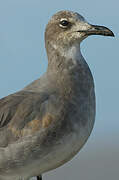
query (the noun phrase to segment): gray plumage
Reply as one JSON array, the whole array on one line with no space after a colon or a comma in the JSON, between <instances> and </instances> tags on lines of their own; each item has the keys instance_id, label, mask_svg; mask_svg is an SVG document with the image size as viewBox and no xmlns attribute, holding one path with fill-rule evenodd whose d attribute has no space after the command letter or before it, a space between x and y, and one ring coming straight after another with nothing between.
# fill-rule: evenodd
<instances>
[{"instance_id":1,"label":"gray plumage","mask_svg":"<svg viewBox=\"0 0 119 180\"><path fill-rule=\"evenodd\" d=\"M38 176L43 173L58 167L71 159L81 148L87 140L92 130L95 118L95 98L93 77L92 76L89 68L80 51L80 42L89 35L93 34L108 35L113 36L113 33L108 29L104 27L90 25L80 14L67 11L61 11L54 15L49 22L46 28L45 37L45 42L48 58L48 68L45 74L39 79L35 81L17 93L10 95L0 100L0 180L14 180L22 178L26 180L34 176Z\"/></svg>"}]
</instances>

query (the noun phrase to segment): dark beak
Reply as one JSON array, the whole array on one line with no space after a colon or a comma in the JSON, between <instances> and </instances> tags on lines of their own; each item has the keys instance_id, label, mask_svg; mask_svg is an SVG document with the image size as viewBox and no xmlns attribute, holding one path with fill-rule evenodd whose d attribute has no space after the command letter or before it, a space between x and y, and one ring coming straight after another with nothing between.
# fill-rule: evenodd
<instances>
[{"instance_id":1,"label":"dark beak","mask_svg":"<svg viewBox=\"0 0 119 180\"><path fill-rule=\"evenodd\" d=\"M98 35L109 36L113 36L114 38L114 33L109 29L107 27L95 25L90 25L90 28L87 30L82 30L77 32L84 32L86 36L87 35Z\"/></svg>"}]
</instances>

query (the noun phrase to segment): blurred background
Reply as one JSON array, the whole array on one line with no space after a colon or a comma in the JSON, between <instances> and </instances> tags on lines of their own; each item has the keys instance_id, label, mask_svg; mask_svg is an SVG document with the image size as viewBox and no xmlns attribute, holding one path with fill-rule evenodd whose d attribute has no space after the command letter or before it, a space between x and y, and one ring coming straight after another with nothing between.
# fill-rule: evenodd
<instances>
[{"instance_id":1,"label":"blurred background","mask_svg":"<svg viewBox=\"0 0 119 180\"><path fill-rule=\"evenodd\" d=\"M46 71L47 65L47 58L44 46L44 33L45 27L48 21L53 14L60 10L70 10L75 11L81 14L92 24L104 25L110 28L115 34L115 38L99 36L92 36L83 41L81 45L82 53L90 67L94 78L95 83L97 107L96 120L93 131L88 141L81 151L77 155L74 159L61 167L53 171L47 173L43 176L43 180L73 180L115 180L119 180L119 94L119 20L119 0L103 0L97 1L93 0L89 1L85 0L60 0L58 1L54 0L50 1L42 0L44 1L36 0L0 0L0 98L19 90L34 80L38 78Z\"/></svg>"}]
</instances>

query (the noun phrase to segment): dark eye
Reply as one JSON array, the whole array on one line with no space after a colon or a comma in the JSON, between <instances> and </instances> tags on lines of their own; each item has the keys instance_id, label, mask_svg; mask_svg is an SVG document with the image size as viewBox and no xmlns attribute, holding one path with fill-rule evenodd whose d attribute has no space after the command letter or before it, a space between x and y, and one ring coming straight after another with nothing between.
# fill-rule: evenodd
<instances>
[{"instance_id":1,"label":"dark eye","mask_svg":"<svg viewBox=\"0 0 119 180\"><path fill-rule=\"evenodd\" d=\"M68 20L62 19L64 20L61 20L59 24L60 26L60 27L64 28L68 28L67 27L69 24Z\"/></svg>"}]
</instances>

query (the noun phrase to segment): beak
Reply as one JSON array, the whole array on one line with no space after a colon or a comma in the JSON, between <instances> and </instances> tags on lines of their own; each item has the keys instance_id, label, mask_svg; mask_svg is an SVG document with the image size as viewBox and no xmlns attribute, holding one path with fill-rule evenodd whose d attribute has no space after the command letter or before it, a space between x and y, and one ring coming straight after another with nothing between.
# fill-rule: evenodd
<instances>
[{"instance_id":1,"label":"beak","mask_svg":"<svg viewBox=\"0 0 119 180\"><path fill-rule=\"evenodd\" d=\"M89 25L91 26L87 29L89 30L80 30L82 31L79 30L78 32L84 32L86 36L91 35L98 35L109 36L113 36L114 38L114 33L109 29L107 27L95 25Z\"/></svg>"}]
</instances>

